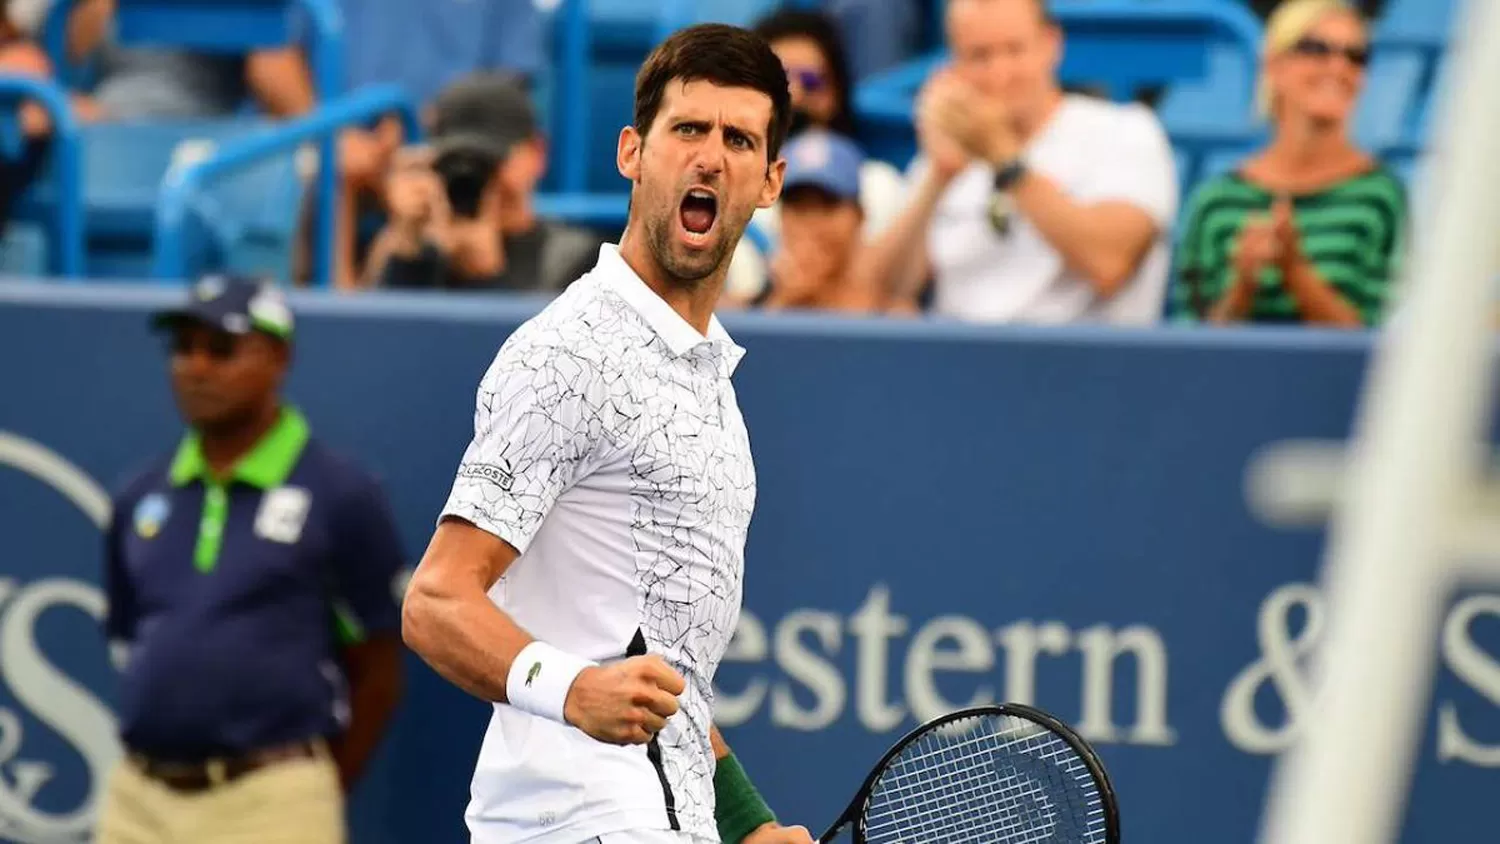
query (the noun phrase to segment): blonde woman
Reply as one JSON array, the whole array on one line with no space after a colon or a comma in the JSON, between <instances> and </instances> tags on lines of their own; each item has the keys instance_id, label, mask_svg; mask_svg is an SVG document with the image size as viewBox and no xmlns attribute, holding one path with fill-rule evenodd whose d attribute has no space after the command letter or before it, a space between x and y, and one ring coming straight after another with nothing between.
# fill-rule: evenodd
<instances>
[{"instance_id":1,"label":"blonde woman","mask_svg":"<svg viewBox=\"0 0 1500 844\"><path fill-rule=\"evenodd\" d=\"M1368 30L1360 14L1344 0L1288 0L1279 6L1267 24L1258 106L1272 128L1270 144L1231 173L1203 182L1190 199L1182 224L1171 303L1175 318L1213 322L1303 323L1348 327L1374 325L1385 312L1406 220L1408 202L1398 177L1354 144L1348 131L1369 59Z\"/></svg>"}]
</instances>

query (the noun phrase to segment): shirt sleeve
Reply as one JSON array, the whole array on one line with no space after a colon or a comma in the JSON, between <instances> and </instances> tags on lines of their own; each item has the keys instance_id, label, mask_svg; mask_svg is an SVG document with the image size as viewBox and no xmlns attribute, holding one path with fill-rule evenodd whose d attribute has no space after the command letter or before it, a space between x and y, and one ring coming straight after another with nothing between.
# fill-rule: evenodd
<instances>
[{"instance_id":1,"label":"shirt sleeve","mask_svg":"<svg viewBox=\"0 0 1500 844\"><path fill-rule=\"evenodd\" d=\"M133 502L118 497L112 504L110 519L103 534L104 586L108 604L104 624L105 637L111 642L132 643L135 638L138 619L135 591L129 579L124 549L124 530L122 526L130 521Z\"/></svg>"},{"instance_id":2,"label":"shirt sleeve","mask_svg":"<svg viewBox=\"0 0 1500 844\"><path fill-rule=\"evenodd\" d=\"M607 457L617 429L627 417L624 378L608 378L597 361L586 359L560 343L521 342L503 348L484 377L477 392L473 439L464 453L442 516L460 518L498 537L524 553L559 497Z\"/></svg>"},{"instance_id":3,"label":"shirt sleeve","mask_svg":"<svg viewBox=\"0 0 1500 844\"><path fill-rule=\"evenodd\" d=\"M335 538L329 569L329 589L338 635L342 644L357 644L377 635L395 632L400 628L399 596L406 563L402 545L389 503L381 487L371 478L361 476L339 503L334 519Z\"/></svg>"},{"instance_id":4,"label":"shirt sleeve","mask_svg":"<svg viewBox=\"0 0 1500 844\"><path fill-rule=\"evenodd\" d=\"M1082 199L1091 202L1120 201L1139 207L1165 232L1170 229L1178 211L1179 189L1175 161L1170 144L1156 119L1150 113L1135 107L1127 107L1101 142L1098 171Z\"/></svg>"}]
</instances>

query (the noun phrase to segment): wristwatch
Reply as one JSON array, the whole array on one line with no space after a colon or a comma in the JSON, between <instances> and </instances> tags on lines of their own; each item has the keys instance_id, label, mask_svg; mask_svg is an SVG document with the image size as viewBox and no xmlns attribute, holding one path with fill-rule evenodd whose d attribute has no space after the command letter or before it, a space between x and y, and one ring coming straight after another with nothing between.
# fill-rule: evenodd
<instances>
[{"instance_id":1,"label":"wristwatch","mask_svg":"<svg viewBox=\"0 0 1500 844\"><path fill-rule=\"evenodd\" d=\"M1010 195L1010 191L1027 172L1027 166L1022 159L1016 158L998 168L994 174L993 188L988 207L988 215L992 228L1002 237L1009 234L1013 212L1014 201Z\"/></svg>"},{"instance_id":2,"label":"wristwatch","mask_svg":"<svg viewBox=\"0 0 1500 844\"><path fill-rule=\"evenodd\" d=\"M1006 192L1013 188L1029 170L1024 159L1017 157L998 167L995 173L993 185L996 192Z\"/></svg>"}]
</instances>

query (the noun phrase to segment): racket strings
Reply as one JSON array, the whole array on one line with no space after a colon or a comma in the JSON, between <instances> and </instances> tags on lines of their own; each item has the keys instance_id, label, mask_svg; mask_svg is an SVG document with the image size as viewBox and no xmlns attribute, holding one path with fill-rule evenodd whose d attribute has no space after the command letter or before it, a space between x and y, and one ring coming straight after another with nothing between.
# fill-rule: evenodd
<instances>
[{"instance_id":1,"label":"racket strings","mask_svg":"<svg viewBox=\"0 0 1500 844\"><path fill-rule=\"evenodd\" d=\"M864 812L864 838L873 844L1103 844L1107 826L1103 802L1088 766L1065 740L1039 725L1015 716L984 715L957 720L925 734L902 750L889 764L872 791Z\"/></svg>"}]
</instances>

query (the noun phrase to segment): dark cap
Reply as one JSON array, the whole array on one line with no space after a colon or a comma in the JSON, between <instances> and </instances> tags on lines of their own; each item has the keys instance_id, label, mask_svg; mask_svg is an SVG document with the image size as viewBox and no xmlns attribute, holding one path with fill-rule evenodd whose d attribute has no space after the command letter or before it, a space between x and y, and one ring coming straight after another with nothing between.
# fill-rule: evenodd
<instances>
[{"instance_id":1,"label":"dark cap","mask_svg":"<svg viewBox=\"0 0 1500 844\"><path fill-rule=\"evenodd\" d=\"M436 154L440 156L452 149L467 149L488 153L502 160L516 144L532 139L538 133L535 115L527 93L513 76L494 72L477 72L460 78L441 91L435 99L430 137Z\"/></svg>"},{"instance_id":2,"label":"dark cap","mask_svg":"<svg viewBox=\"0 0 1500 844\"><path fill-rule=\"evenodd\" d=\"M196 282L190 290L187 302L181 306L156 313L152 318L152 327L156 330L167 329L184 322L196 322L235 335L245 335L252 331L259 331L280 340L289 342L293 337L294 318L283 294L272 282L236 276L208 275Z\"/></svg>"}]
</instances>

